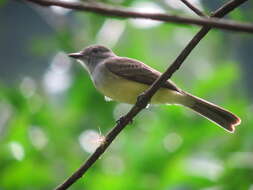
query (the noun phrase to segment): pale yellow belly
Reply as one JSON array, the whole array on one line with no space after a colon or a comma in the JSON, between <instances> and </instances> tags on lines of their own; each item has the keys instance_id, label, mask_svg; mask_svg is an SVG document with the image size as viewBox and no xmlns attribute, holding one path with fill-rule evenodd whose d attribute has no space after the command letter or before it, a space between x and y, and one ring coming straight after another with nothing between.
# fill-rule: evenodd
<instances>
[{"instance_id":1,"label":"pale yellow belly","mask_svg":"<svg viewBox=\"0 0 253 190\"><path fill-rule=\"evenodd\" d=\"M108 73L105 78L101 72L100 73L100 78L96 77L97 81L93 80L94 84L98 90L99 91L104 95L116 101L125 103L132 104L136 103L137 97L148 88L148 85L143 84L128 80L117 76L111 73L110 72L110 77L108 77ZM158 91L153 97L151 100L152 105L153 104L175 104L180 103L181 95L181 94L175 91L170 90L168 89L162 88L158 90Z\"/></svg>"}]
</instances>

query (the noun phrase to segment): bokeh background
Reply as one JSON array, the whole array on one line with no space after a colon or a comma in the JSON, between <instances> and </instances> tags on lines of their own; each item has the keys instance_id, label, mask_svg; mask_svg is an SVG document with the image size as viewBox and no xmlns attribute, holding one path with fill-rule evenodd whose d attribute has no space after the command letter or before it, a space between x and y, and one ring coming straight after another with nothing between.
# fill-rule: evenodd
<instances>
[{"instance_id":1,"label":"bokeh background","mask_svg":"<svg viewBox=\"0 0 253 190\"><path fill-rule=\"evenodd\" d=\"M78 51L84 47L93 44L101 44L109 46L119 55L138 59L163 72L199 29L198 27L130 19L117 19L89 13L72 11L55 7L44 8L21 1L0 0L0 7L0 190L17 190L52 189L78 168L94 150L119 117L130 109L129 105L105 101L103 96L96 91L87 74L80 65L67 57L67 53ZM230 134L194 113L182 107L174 106L152 106L140 113L131 125L123 131L108 150L87 173L84 177L70 188L74 190L86 189L95 190L127 190L131 189L142 190L253 190L253 103L252 72L253 36L249 34L213 30L201 42L184 63L181 69L173 75L173 81L185 90L222 106L234 112L242 118L242 123L234 134ZM196 16L177 0L146 1L142 0L109 0L104 2L113 5L121 5L145 12L161 12L189 16ZM252 22L253 2L248 2L231 13L227 18L245 22ZM225 2L220 0L191 1L207 12L213 11Z\"/></svg>"}]
</instances>

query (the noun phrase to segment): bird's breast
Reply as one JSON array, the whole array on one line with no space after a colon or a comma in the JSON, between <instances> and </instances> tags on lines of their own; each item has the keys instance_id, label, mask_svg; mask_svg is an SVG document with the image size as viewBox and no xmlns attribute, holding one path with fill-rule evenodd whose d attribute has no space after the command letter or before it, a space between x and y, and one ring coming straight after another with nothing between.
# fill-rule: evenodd
<instances>
[{"instance_id":1,"label":"bird's breast","mask_svg":"<svg viewBox=\"0 0 253 190\"><path fill-rule=\"evenodd\" d=\"M147 89L147 85L128 80L116 75L108 70L108 69L103 65L97 67L94 71L92 75L92 79L94 84L98 91L99 91L104 95L116 101L132 104L134 104L138 95Z\"/></svg>"}]
</instances>

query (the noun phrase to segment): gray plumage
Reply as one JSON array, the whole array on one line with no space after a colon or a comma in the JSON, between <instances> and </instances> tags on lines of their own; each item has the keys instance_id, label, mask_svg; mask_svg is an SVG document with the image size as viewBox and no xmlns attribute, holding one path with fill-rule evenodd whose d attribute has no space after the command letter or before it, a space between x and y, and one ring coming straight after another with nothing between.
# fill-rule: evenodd
<instances>
[{"instance_id":1,"label":"gray plumage","mask_svg":"<svg viewBox=\"0 0 253 190\"><path fill-rule=\"evenodd\" d=\"M152 68L137 60L132 59L115 55L109 48L99 45L95 45L84 49L81 52L69 54L69 56L78 59L81 63L88 71L95 86L101 93L110 98L117 101L133 104L136 102L136 98L152 84L157 79L161 76L160 72ZM172 82L168 79L161 87L151 99L151 104L178 104L187 107L210 120L230 132L234 132L235 126L239 125L241 121L239 117L228 111L214 104L185 92L179 88Z\"/></svg>"},{"instance_id":2,"label":"gray plumage","mask_svg":"<svg viewBox=\"0 0 253 190\"><path fill-rule=\"evenodd\" d=\"M133 80L133 81L145 84L150 85L155 82L156 79L160 77L161 73L146 65L139 61L133 59L122 57L115 57L117 58L112 58L105 61L105 66L113 73L129 80ZM166 88L180 92L180 89L177 88L175 84L174 84L169 80L168 80L160 87ZM115 63L120 63L120 65L119 65Z\"/></svg>"}]
</instances>

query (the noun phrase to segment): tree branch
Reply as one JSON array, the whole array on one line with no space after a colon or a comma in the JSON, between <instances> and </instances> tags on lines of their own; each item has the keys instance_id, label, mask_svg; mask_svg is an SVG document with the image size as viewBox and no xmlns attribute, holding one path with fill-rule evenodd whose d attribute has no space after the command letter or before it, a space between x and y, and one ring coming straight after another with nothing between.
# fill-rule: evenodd
<instances>
[{"instance_id":1,"label":"tree branch","mask_svg":"<svg viewBox=\"0 0 253 190\"><path fill-rule=\"evenodd\" d=\"M160 87L161 85L159 84L162 84L168 80L176 70L178 70L184 61L196 46L201 40L209 31L212 28L207 26L208 27L202 27L202 28L193 38L186 46L179 55L174 61L168 69L156 80L144 94L145 95L142 101L146 102L146 99L150 100L151 98ZM248 0L231 0L231 1L225 4L217 10L216 11L212 13L211 17L215 17L219 18L224 16L240 5L247 1Z\"/></svg>"},{"instance_id":2,"label":"tree branch","mask_svg":"<svg viewBox=\"0 0 253 190\"><path fill-rule=\"evenodd\" d=\"M155 81L153 85L142 95L138 98L137 102L125 116L123 116L113 129L106 135L105 140L87 160L77 171L64 182L55 189L58 190L65 190L69 187L85 174L85 173L96 161L105 151L107 148L113 141L117 136L133 119L142 109L144 109L152 97L165 81L169 79L176 70L181 66L183 62L194 48L200 41L208 32L212 27L203 27L194 37L176 59L168 69L163 73L159 79ZM212 17L221 17L225 15L234 9L238 6L247 1L248 0L232 0L213 13Z\"/></svg>"},{"instance_id":3,"label":"tree branch","mask_svg":"<svg viewBox=\"0 0 253 190\"><path fill-rule=\"evenodd\" d=\"M187 0L181 0L182 4L183 3L190 9L198 15L202 17L206 17L206 15L200 10L198 8L192 4Z\"/></svg>"},{"instance_id":4,"label":"tree branch","mask_svg":"<svg viewBox=\"0 0 253 190\"><path fill-rule=\"evenodd\" d=\"M193 18L178 16L159 13L144 13L136 12L129 10L125 8L117 8L109 6L105 6L105 5L100 3L98 4L90 3L68 2L56 0L25 0L44 6L57 6L61 7L80 11L93 12L99 14L124 18L140 18L166 22L171 22L181 24L188 24L202 26L207 26L215 28L241 32L253 33L253 25L246 23L240 23L232 21L225 20L212 18Z\"/></svg>"}]
</instances>

